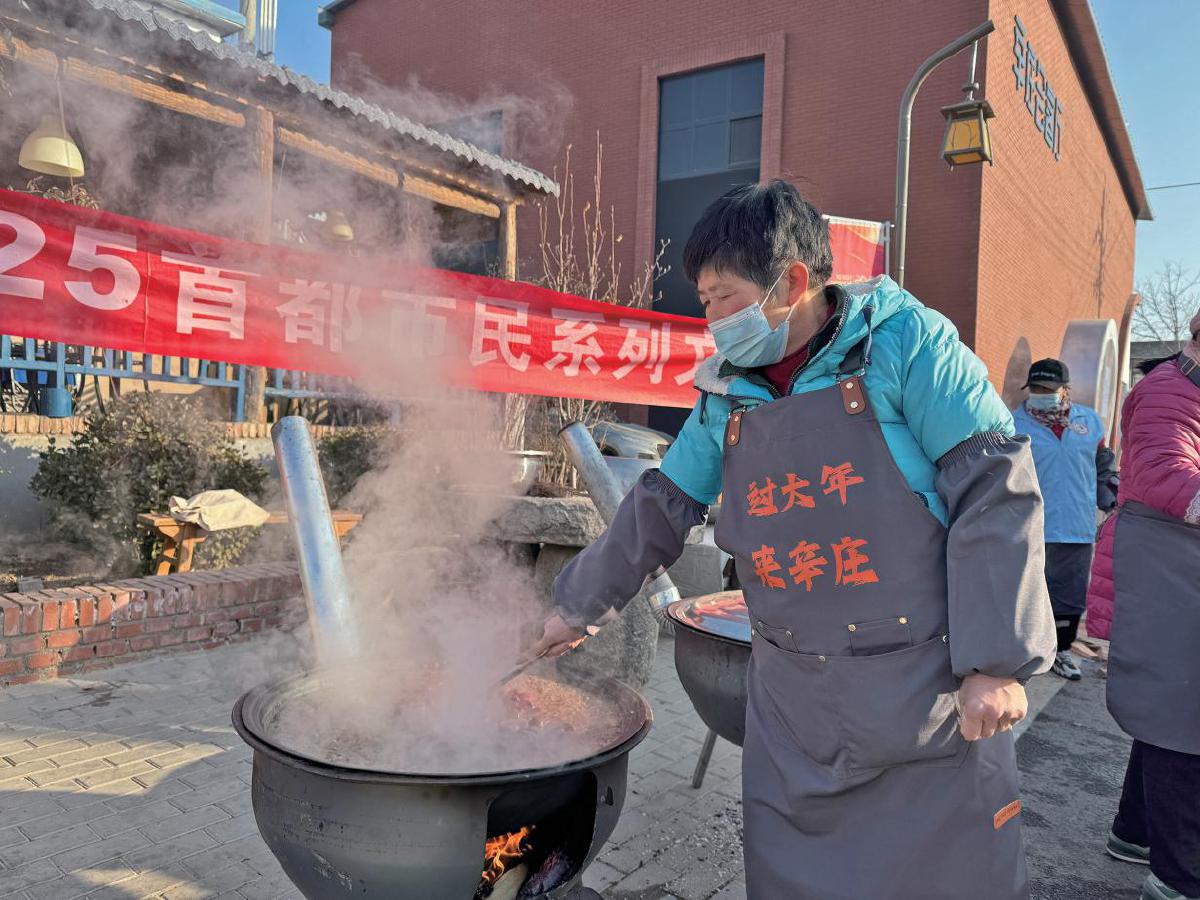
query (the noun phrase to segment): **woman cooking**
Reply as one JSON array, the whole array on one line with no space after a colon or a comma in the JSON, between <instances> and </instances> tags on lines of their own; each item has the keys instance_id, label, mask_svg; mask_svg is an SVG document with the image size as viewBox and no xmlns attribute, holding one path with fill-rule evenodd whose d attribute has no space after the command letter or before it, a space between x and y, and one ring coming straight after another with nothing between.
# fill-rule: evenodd
<instances>
[{"instance_id":1,"label":"woman cooking","mask_svg":"<svg viewBox=\"0 0 1200 900\"><path fill-rule=\"evenodd\" d=\"M1012 727L1027 712L1023 681L1049 667L1055 648L1054 624L1043 577L1042 504L1027 439L1014 437L1011 416L948 321L885 278L850 286L828 284L833 265L826 222L790 183L776 182L736 188L707 208L684 249L685 272L697 287L719 353L697 372L699 400L659 470L647 473L627 497L607 533L568 565L554 585L555 610L534 653L560 653L582 636L586 627L637 594L646 574L679 558L688 529L704 520L707 505L724 492L716 542L734 556L754 628L743 766L746 878L750 900L801 898L1006 900L1028 896Z\"/></svg>"}]
</instances>

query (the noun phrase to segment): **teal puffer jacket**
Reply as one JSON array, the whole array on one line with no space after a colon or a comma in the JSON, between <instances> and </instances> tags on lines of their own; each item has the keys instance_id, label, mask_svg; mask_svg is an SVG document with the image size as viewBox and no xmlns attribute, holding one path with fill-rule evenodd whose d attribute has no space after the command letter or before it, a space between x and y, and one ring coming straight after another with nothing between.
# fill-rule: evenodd
<instances>
[{"instance_id":1,"label":"teal puffer jacket","mask_svg":"<svg viewBox=\"0 0 1200 900\"><path fill-rule=\"evenodd\" d=\"M936 461L961 442L980 432L997 432L1011 437L1014 433L1013 417L989 382L985 365L960 341L955 327L942 315L926 307L885 275L867 282L836 287L838 298L836 333L794 380L793 395L834 386L843 358L872 331L871 362L863 382L895 462L910 487L944 524L947 518L945 506L935 489ZM752 407L776 399L774 391L760 378L736 371L719 356L706 361L694 380L702 395L661 465L661 471L695 500L709 505L721 494L722 446L728 416L735 407Z\"/></svg>"}]
</instances>

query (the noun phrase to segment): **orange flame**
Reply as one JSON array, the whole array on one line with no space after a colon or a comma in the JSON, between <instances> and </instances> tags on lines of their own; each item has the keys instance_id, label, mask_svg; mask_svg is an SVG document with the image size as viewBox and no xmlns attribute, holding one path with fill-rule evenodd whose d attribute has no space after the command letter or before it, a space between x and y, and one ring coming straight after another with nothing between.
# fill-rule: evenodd
<instances>
[{"instance_id":1,"label":"orange flame","mask_svg":"<svg viewBox=\"0 0 1200 900\"><path fill-rule=\"evenodd\" d=\"M485 866L482 876L483 882L489 886L494 884L512 863L528 852L530 848L527 839L532 831L532 826L527 826L516 832L487 839L485 846Z\"/></svg>"}]
</instances>

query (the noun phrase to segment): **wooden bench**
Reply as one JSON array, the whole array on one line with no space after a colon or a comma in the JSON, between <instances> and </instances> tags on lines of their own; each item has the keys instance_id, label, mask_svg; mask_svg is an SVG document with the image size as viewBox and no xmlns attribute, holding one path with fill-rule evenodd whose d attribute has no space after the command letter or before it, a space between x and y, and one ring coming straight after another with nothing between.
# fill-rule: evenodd
<instances>
[{"instance_id":1,"label":"wooden bench","mask_svg":"<svg viewBox=\"0 0 1200 900\"><path fill-rule=\"evenodd\" d=\"M163 539L163 549L154 561L154 575L164 575L191 571L195 548L205 541L210 533L196 524L180 522L168 515L153 513L144 513L137 516L138 524ZM336 535L340 540L362 520L362 514L343 510L335 510L332 514ZM287 512L271 512L264 525L285 524L288 520Z\"/></svg>"}]
</instances>

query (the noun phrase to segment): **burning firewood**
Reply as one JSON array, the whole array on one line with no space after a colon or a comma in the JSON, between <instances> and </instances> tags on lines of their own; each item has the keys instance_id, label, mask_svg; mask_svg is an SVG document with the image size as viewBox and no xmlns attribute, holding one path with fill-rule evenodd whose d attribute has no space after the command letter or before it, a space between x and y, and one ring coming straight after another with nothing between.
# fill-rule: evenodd
<instances>
[{"instance_id":1,"label":"burning firewood","mask_svg":"<svg viewBox=\"0 0 1200 900\"><path fill-rule=\"evenodd\" d=\"M556 849L549 855L535 874L525 882L516 896L516 900L529 900L546 894L563 883L569 877L572 867L569 857L560 849Z\"/></svg>"},{"instance_id":2,"label":"burning firewood","mask_svg":"<svg viewBox=\"0 0 1200 900\"><path fill-rule=\"evenodd\" d=\"M492 888L488 900L516 900L528 874L528 868L524 863L520 863L502 874Z\"/></svg>"},{"instance_id":3,"label":"burning firewood","mask_svg":"<svg viewBox=\"0 0 1200 900\"><path fill-rule=\"evenodd\" d=\"M520 870L525 874L528 868L517 863L530 849L528 838L532 831L532 826L527 826L516 832L491 838L486 841L484 865L480 884L475 893L475 900L495 897L502 879L512 883L514 879L503 879L506 872ZM520 879L515 881L516 886L509 898L513 898L524 880L524 874Z\"/></svg>"}]
</instances>

